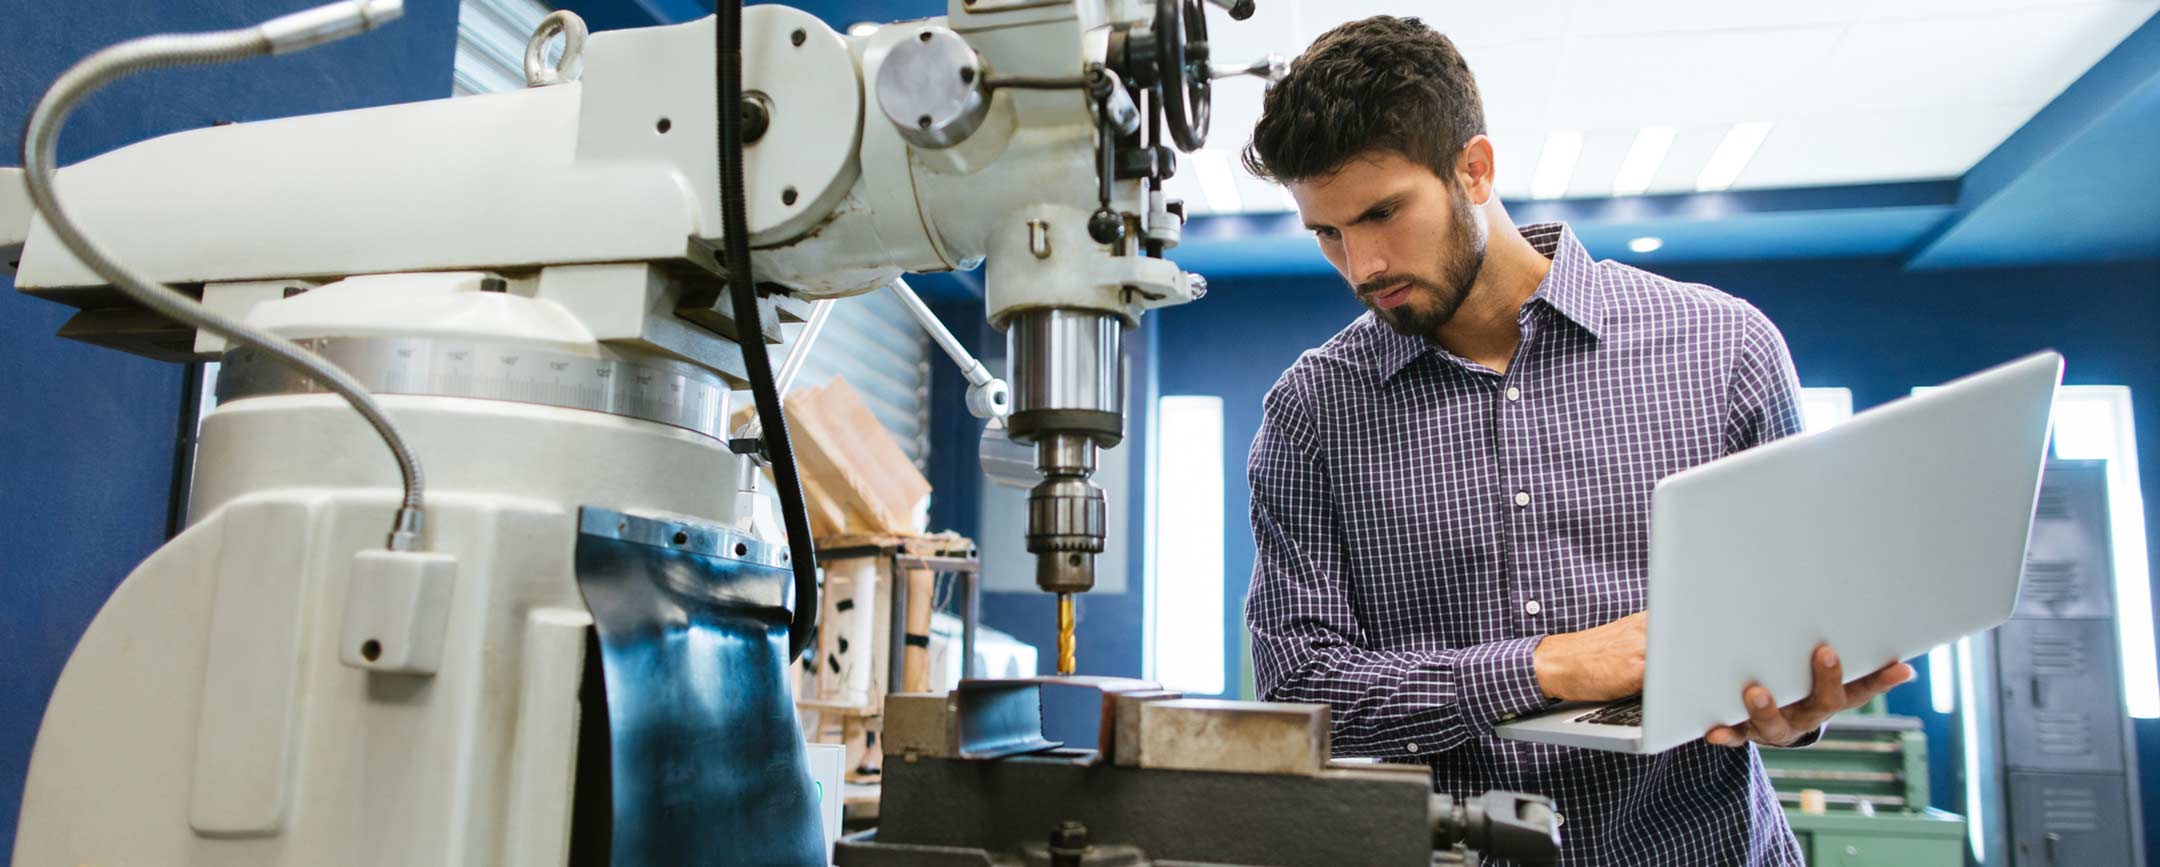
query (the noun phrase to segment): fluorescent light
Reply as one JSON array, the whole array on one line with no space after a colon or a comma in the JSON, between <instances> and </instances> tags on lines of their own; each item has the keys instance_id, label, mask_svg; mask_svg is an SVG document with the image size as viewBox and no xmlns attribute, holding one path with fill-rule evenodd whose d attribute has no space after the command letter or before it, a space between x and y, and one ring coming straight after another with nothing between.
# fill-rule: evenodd
<instances>
[{"instance_id":1,"label":"fluorescent light","mask_svg":"<svg viewBox=\"0 0 2160 867\"><path fill-rule=\"evenodd\" d=\"M1948 715L1956 711L1956 676L1952 666L1952 651L1949 645L1939 645L1927 653L1928 674L1932 708L1936 713Z\"/></svg>"},{"instance_id":2,"label":"fluorescent light","mask_svg":"<svg viewBox=\"0 0 2160 867\"><path fill-rule=\"evenodd\" d=\"M1242 210L1242 200L1226 157L1222 151L1214 149L1204 149L1190 154L1197 180L1210 211L1216 213L1235 213Z\"/></svg>"},{"instance_id":3,"label":"fluorescent light","mask_svg":"<svg viewBox=\"0 0 2160 867\"><path fill-rule=\"evenodd\" d=\"M1983 789L1981 733L1976 705L1972 662L1973 652L1970 637L1956 641L1956 650L1959 694L1965 712L1961 713L1964 769L1969 838L1974 861L1986 864L1984 839L1986 835L1985 796Z\"/></svg>"},{"instance_id":4,"label":"fluorescent light","mask_svg":"<svg viewBox=\"0 0 2160 867\"><path fill-rule=\"evenodd\" d=\"M1710 192L1728 190L1737 179L1765 139L1772 125L1766 122L1748 122L1734 125L1714 151L1697 180L1697 191Z\"/></svg>"},{"instance_id":5,"label":"fluorescent light","mask_svg":"<svg viewBox=\"0 0 2160 867\"><path fill-rule=\"evenodd\" d=\"M1615 178L1613 191L1616 196L1638 195L1648 190L1675 137L1675 130L1670 127L1646 127L1637 134Z\"/></svg>"},{"instance_id":6,"label":"fluorescent light","mask_svg":"<svg viewBox=\"0 0 2160 867\"><path fill-rule=\"evenodd\" d=\"M1151 678L1169 688L1196 695L1224 694L1228 688L1224 652L1224 473L1223 400L1220 396L1164 395L1156 403L1157 457L1154 484L1149 493L1156 505L1153 581L1148 587L1153 609Z\"/></svg>"},{"instance_id":7,"label":"fluorescent light","mask_svg":"<svg viewBox=\"0 0 2160 867\"><path fill-rule=\"evenodd\" d=\"M1654 252L1662 248L1664 244L1661 238L1654 236L1643 236L1632 239L1628 244L1628 248L1635 253L1646 254Z\"/></svg>"},{"instance_id":8,"label":"fluorescent light","mask_svg":"<svg viewBox=\"0 0 2160 867\"><path fill-rule=\"evenodd\" d=\"M1554 199L1565 195L1583 144L1583 136L1580 132L1565 131L1552 133L1546 141L1538 163L1534 171L1531 189L1534 199Z\"/></svg>"}]
</instances>

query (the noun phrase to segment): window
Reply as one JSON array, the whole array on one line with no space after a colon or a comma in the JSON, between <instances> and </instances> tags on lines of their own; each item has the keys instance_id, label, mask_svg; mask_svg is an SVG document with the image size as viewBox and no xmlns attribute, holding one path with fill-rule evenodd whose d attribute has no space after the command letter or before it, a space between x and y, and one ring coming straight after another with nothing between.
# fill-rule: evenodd
<instances>
[{"instance_id":1,"label":"window","mask_svg":"<svg viewBox=\"0 0 2160 867\"><path fill-rule=\"evenodd\" d=\"M1226 669L1224 654L1224 545L1223 410L1220 396L1162 396L1157 403L1155 477L1147 492L1154 505L1153 566L1147 585L1148 677L1166 687L1199 696L1225 693Z\"/></svg>"},{"instance_id":2,"label":"window","mask_svg":"<svg viewBox=\"0 0 2160 867\"><path fill-rule=\"evenodd\" d=\"M2122 385L2062 386L2055 404L2053 450L2057 458L2106 460L2108 489L2110 533L2125 695L2131 717L2160 719L2160 665L2156 665L2144 504L2136 454L2130 389Z\"/></svg>"},{"instance_id":3,"label":"window","mask_svg":"<svg viewBox=\"0 0 2160 867\"><path fill-rule=\"evenodd\" d=\"M1800 403L1804 431L1811 433L1819 431L1850 418L1853 413L1852 395L1849 389L1840 387L1802 387Z\"/></svg>"}]
</instances>

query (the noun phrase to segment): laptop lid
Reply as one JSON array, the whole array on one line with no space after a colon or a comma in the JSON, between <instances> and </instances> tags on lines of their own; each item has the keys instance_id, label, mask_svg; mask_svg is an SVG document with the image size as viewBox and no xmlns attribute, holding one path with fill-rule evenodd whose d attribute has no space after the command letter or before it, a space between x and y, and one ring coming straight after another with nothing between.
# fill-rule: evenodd
<instances>
[{"instance_id":1,"label":"laptop lid","mask_svg":"<svg viewBox=\"0 0 2160 867\"><path fill-rule=\"evenodd\" d=\"M2053 397L2063 368L2060 354L2045 351L1871 410L1829 430L1789 438L1669 476L1654 489L1648 564L1644 752L1661 750L1699 737L1711 726L1745 720L1740 694L1750 681L1763 683L1781 706L1806 697L1812 687L1811 650L1826 641L1839 653L1848 680L2004 621L2013 610L2049 438Z\"/></svg>"}]
</instances>

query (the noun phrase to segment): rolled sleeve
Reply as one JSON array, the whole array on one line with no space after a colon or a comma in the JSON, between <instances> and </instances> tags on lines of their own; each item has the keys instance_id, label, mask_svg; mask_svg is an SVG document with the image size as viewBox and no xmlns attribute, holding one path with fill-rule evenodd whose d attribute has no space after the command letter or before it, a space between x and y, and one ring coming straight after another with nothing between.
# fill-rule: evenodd
<instances>
[{"instance_id":1,"label":"rolled sleeve","mask_svg":"<svg viewBox=\"0 0 2160 867\"><path fill-rule=\"evenodd\" d=\"M1457 664L1465 722L1483 729L1550 704L1538 684L1532 654L1543 636L1531 636L1477 645L1461 652Z\"/></svg>"}]
</instances>

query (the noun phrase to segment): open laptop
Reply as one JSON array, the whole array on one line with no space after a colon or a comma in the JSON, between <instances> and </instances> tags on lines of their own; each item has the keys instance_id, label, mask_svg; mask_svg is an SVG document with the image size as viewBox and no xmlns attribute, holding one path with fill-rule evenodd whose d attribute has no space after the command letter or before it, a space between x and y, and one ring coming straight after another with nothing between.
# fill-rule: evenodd
<instances>
[{"instance_id":1,"label":"open laptop","mask_svg":"<svg viewBox=\"0 0 2160 867\"><path fill-rule=\"evenodd\" d=\"M2062 371L2062 356L2044 351L1877 408L1826 431L1788 438L1666 477L1654 488L1648 560L1646 673L1641 697L1605 705L1573 703L1495 726L1495 734L1508 739L1643 754L1656 753L1701 737L1713 726L1746 720L1741 694L1748 683L1761 682L1781 706L1804 698L1812 689L1811 653L1825 641L1839 653L1848 680L2007 620L2014 608L2049 439L2052 404Z\"/></svg>"}]
</instances>

